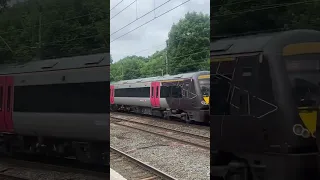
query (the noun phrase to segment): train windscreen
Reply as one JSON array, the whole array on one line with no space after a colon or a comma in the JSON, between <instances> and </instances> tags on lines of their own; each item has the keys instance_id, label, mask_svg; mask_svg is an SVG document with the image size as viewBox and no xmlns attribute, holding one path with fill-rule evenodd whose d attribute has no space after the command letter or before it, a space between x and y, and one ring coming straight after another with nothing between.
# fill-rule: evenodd
<instances>
[{"instance_id":1,"label":"train windscreen","mask_svg":"<svg viewBox=\"0 0 320 180\"><path fill-rule=\"evenodd\" d=\"M291 83L293 89L294 97L299 107L315 107L319 106L320 96L320 59L315 57L306 59L300 59L294 58L287 60L287 69Z\"/></svg>"},{"instance_id":2,"label":"train windscreen","mask_svg":"<svg viewBox=\"0 0 320 180\"><path fill-rule=\"evenodd\" d=\"M207 79L200 79L199 82L201 91L203 96L210 96L210 80L209 78Z\"/></svg>"}]
</instances>

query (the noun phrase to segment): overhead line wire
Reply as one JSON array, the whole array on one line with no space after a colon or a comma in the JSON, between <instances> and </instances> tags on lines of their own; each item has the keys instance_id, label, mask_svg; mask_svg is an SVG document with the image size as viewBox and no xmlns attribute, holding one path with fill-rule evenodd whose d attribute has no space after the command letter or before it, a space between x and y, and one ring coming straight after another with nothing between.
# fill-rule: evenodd
<instances>
[{"instance_id":1,"label":"overhead line wire","mask_svg":"<svg viewBox=\"0 0 320 180\"><path fill-rule=\"evenodd\" d=\"M133 21L120 28L114 32L109 36L111 36L116 33L127 27L140 19L151 13L157 9L161 7L171 1L172 0L167 0L167 1L163 3L155 8L146 13Z\"/></svg>"},{"instance_id":2,"label":"overhead line wire","mask_svg":"<svg viewBox=\"0 0 320 180\"><path fill-rule=\"evenodd\" d=\"M120 14L128 8L134 3L138 0L135 0L132 2L127 6L115 15L109 19L111 20Z\"/></svg>"},{"instance_id":3,"label":"overhead line wire","mask_svg":"<svg viewBox=\"0 0 320 180\"><path fill-rule=\"evenodd\" d=\"M276 4L264 5L265 6L269 6L267 7L260 8L256 8L245 10L240 12L236 12L227 14L224 14L213 16L210 18L222 17L241 14L252 12L264 10L278 8L282 7L286 7L295 5L306 4L310 3L319 2L320 0L313 0L311 1L303 1L291 3L280 3Z\"/></svg>"},{"instance_id":4,"label":"overhead line wire","mask_svg":"<svg viewBox=\"0 0 320 180\"><path fill-rule=\"evenodd\" d=\"M115 6L110 9L110 12L120 4L125 0L122 0L115 5Z\"/></svg>"},{"instance_id":5,"label":"overhead line wire","mask_svg":"<svg viewBox=\"0 0 320 180\"><path fill-rule=\"evenodd\" d=\"M163 13L158 16L157 16L150 20L137 27L132 30L131 30L128 32L120 36L119 36L111 41L109 42L111 43L125 36L138 29L147 24L148 24L153 21L166 14L179 7L190 1L191 0L186 0L188 1L185 1L178 5Z\"/></svg>"}]
</instances>

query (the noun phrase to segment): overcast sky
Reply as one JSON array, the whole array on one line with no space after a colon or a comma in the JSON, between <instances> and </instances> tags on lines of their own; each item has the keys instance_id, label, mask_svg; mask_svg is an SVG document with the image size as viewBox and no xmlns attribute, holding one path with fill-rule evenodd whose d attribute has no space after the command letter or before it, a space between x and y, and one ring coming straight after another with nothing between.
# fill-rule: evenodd
<instances>
[{"instance_id":1,"label":"overcast sky","mask_svg":"<svg viewBox=\"0 0 320 180\"><path fill-rule=\"evenodd\" d=\"M172 0L149 14L140 19L139 19L127 27L116 33L116 31L152 10L169 0L110 0L110 9L114 7L111 11L111 25L110 48L112 57L115 62L127 56L134 55L147 57L157 51L162 49L166 46L165 42L168 38L168 34L173 23L177 23L188 12L196 11L197 12L202 12L206 14L210 14L210 0L192 0L160 17L136 30L116 40L115 39L134 29L157 16L186 1L187 0ZM122 12L120 11L133 2L135 2ZM118 6L114 6L121 2Z\"/></svg>"}]
</instances>

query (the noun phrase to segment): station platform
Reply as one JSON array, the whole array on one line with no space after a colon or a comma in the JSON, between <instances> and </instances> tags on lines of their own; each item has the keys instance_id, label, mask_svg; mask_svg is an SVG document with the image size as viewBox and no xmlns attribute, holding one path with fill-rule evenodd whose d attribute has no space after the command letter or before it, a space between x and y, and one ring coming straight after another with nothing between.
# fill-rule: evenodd
<instances>
[{"instance_id":1,"label":"station platform","mask_svg":"<svg viewBox=\"0 0 320 180\"><path fill-rule=\"evenodd\" d=\"M118 173L112 169L110 167L110 180L127 180L123 177Z\"/></svg>"}]
</instances>

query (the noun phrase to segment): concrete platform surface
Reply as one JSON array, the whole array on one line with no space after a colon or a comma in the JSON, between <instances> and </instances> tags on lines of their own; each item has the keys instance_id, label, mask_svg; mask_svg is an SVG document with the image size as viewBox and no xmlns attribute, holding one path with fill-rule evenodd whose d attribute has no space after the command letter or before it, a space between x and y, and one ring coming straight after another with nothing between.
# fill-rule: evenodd
<instances>
[{"instance_id":1,"label":"concrete platform surface","mask_svg":"<svg viewBox=\"0 0 320 180\"><path fill-rule=\"evenodd\" d=\"M118 173L112 169L110 167L110 180L127 180L123 177Z\"/></svg>"}]
</instances>

